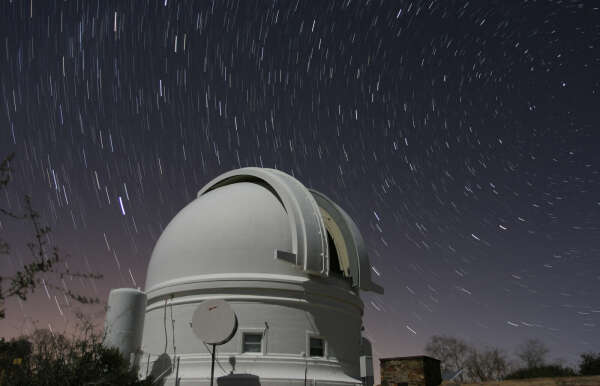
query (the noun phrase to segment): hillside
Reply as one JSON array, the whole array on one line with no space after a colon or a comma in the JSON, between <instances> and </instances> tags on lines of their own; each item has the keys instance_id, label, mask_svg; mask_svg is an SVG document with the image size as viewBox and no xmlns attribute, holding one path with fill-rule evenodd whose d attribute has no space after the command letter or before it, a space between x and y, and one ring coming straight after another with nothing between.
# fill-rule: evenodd
<instances>
[{"instance_id":1,"label":"hillside","mask_svg":"<svg viewBox=\"0 0 600 386\"><path fill-rule=\"evenodd\" d=\"M566 377L544 378L537 378L518 380L497 381L477 383L464 383L444 382L442 386L520 386L600 386L600 375L598 376L582 376Z\"/></svg>"}]
</instances>

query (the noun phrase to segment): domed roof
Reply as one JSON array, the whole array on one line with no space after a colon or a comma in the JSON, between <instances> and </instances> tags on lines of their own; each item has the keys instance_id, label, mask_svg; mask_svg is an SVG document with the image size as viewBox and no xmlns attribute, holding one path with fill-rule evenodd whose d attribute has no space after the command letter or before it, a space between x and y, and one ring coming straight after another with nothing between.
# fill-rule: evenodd
<instances>
[{"instance_id":1,"label":"domed roof","mask_svg":"<svg viewBox=\"0 0 600 386\"><path fill-rule=\"evenodd\" d=\"M242 182L217 188L194 200L179 212L168 225L156 244L148 268L146 288L150 289L158 284L188 276L227 273L298 273L290 265L280 261L274 261L274 251L278 250L292 252L292 237L286 212L279 200L266 187L250 182Z\"/></svg>"},{"instance_id":2,"label":"domed roof","mask_svg":"<svg viewBox=\"0 0 600 386\"><path fill-rule=\"evenodd\" d=\"M371 282L368 255L358 228L345 212L325 196L315 191L310 191L295 178L278 170L258 168L243 168L226 173L216 178L199 191L198 197L179 212L168 225L156 243L148 268L146 283L146 291L178 284L194 282L210 275L236 274L291 275L306 277L313 274L328 278L330 271L330 251L334 250L335 265L352 282L354 287L381 292L381 288Z\"/></svg>"}]
</instances>

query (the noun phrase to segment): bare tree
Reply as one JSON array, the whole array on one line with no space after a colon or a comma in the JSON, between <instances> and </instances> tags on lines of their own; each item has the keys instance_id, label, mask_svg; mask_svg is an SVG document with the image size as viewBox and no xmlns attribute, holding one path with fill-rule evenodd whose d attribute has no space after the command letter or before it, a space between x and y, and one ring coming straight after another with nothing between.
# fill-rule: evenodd
<instances>
[{"instance_id":1,"label":"bare tree","mask_svg":"<svg viewBox=\"0 0 600 386\"><path fill-rule=\"evenodd\" d=\"M438 359L441 361L441 367L442 371L451 372L457 372L465 369L467 361L472 350L466 342L460 339L452 337L435 335L431 337L425 348L425 352L429 355ZM456 378L462 381L465 379L462 373Z\"/></svg>"},{"instance_id":2,"label":"bare tree","mask_svg":"<svg viewBox=\"0 0 600 386\"><path fill-rule=\"evenodd\" d=\"M546 358L549 351L547 347L543 342L536 338L530 339L518 346L516 353L519 359L524 362L527 368L535 368L543 366L546 362Z\"/></svg>"},{"instance_id":3,"label":"bare tree","mask_svg":"<svg viewBox=\"0 0 600 386\"><path fill-rule=\"evenodd\" d=\"M472 349L470 354L466 362L466 366L467 376L473 381L482 382L496 380L500 380L507 374L509 367L507 358L504 352L497 348L487 348L480 351L476 349Z\"/></svg>"},{"instance_id":4,"label":"bare tree","mask_svg":"<svg viewBox=\"0 0 600 386\"><path fill-rule=\"evenodd\" d=\"M42 224L40 220L40 214L33 208L31 199L27 194L24 198L24 213L17 213L0 207L0 220L7 219L29 222L33 228L34 240L26 244L31 256L31 261L25 264L11 277L0 277L0 319L6 318L5 302L7 298L15 297L24 300L41 285L52 288L81 303L97 303L98 299L76 293L67 288L64 278L77 277L91 279L100 279L101 275L89 272L89 273L72 272L66 263L68 256L62 256L57 247L48 245L48 238L51 228ZM6 189L11 179L11 171L10 164L15 155L10 153L0 164L0 192ZM0 255L9 255L11 251L10 243L0 237ZM53 279L58 279L63 285L55 285ZM49 280L44 280L48 274ZM6 280L9 285L4 286Z\"/></svg>"}]
</instances>

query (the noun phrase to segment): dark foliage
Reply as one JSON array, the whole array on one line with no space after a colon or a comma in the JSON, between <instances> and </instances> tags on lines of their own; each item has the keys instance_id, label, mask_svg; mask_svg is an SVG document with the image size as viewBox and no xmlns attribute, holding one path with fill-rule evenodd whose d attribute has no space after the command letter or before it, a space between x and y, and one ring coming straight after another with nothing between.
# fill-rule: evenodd
<instances>
[{"instance_id":1,"label":"dark foliage","mask_svg":"<svg viewBox=\"0 0 600 386\"><path fill-rule=\"evenodd\" d=\"M504 379L524 379L531 378L552 377L556 377L573 376L577 375L575 371L571 368L565 367L558 365L545 365L540 367L523 368L515 371L507 375Z\"/></svg>"},{"instance_id":2,"label":"dark foliage","mask_svg":"<svg viewBox=\"0 0 600 386\"><path fill-rule=\"evenodd\" d=\"M600 375L600 353L586 353L581 355L581 361L579 365L580 369L580 375Z\"/></svg>"},{"instance_id":3,"label":"dark foliage","mask_svg":"<svg viewBox=\"0 0 600 386\"><path fill-rule=\"evenodd\" d=\"M74 385L115 385L119 386L132 385L142 386L151 384L150 380L138 380L136 373L122 357L117 350L104 347L98 337L92 334L87 334L78 338L68 338L63 335L57 335L45 330L38 330L30 336L14 339L10 341L0 340L0 385L13 386L29 385L33 386Z\"/></svg>"}]
</instances>

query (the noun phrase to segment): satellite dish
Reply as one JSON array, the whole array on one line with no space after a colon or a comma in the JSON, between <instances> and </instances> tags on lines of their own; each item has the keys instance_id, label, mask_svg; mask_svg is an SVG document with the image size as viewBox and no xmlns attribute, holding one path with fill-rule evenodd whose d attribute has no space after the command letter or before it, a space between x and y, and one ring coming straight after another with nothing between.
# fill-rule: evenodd
<instances>
[{"instance_id":1,"label":"satellite dish","mask_svg":"<svg viewBox=\"0 0 600 386\"><path fill-rule=\"evenodd\" d=\"M208 300L201 303L196 309L193 315L192 322L192 328L194 332L204 343L212 345L220 345L229 341L233 336L237 330L237 317L231 307L225 300Z\"/></svg>"}]
</instances>

